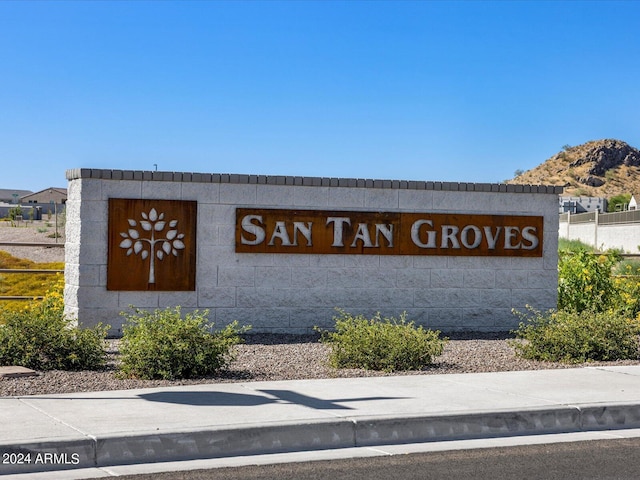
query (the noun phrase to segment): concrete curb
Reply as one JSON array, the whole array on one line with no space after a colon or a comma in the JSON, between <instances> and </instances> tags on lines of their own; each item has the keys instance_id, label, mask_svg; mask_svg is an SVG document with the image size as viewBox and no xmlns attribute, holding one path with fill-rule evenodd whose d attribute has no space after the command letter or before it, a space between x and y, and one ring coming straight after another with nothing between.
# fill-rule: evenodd
<instances>
[{"instance_id":1,"label":"concrete curb","mask_svg":"<svg viewBox=\"0 0 640 480\"><path fill-rule=\"evenodd\" d=\"M29 473L47 471L227 457L370 446L502 437L636 428L640 428L640 404L614 404L591 404L495 411L481 411L458 414L440 414L393 417L378 416L269 424L258 424L197 431L168 431L140 432L133 435L88 436L59 442L43 441L20 445L0 445L0 451L29 457L29 462L3 464L2 474ZM56 461L38 462L38 457L56 451Z\"/></svg>"}]
</instances>

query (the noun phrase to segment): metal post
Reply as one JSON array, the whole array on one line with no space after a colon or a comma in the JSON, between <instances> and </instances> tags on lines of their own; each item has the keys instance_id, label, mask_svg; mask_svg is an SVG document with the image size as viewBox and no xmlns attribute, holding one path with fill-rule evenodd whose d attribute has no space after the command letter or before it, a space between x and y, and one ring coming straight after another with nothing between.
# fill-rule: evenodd
<instances>
[{"instance_id":1,"label":"metal post","mask_svg":"<svg viewBox=\"0 0 640 480\"><path fill-rule=\"evenodd\" d=\"M55 243L58 243L58 228L57 207L57 202L54 197L54 206L55 226ZM50 189L50 200L53 196L53 192L54 193L53 189Z\"/></svg>"},{"instance_id":2,"label":"metal post","mask_svg":"<svg viewBox=\"0 0 640 480\"><path fill-rule=\"evenodd\" d=\"M594 225L594 246L597 251L598 249L598 238L599 218L599 210L597 209L595 210Z\"/></svg>"},{"instance_id":3,"label":"metal post","mask_svg":"<svg viewBox=\"0 0 640 480\"><path fill-rule=\"evenodd\" d=\"M58 243L58 227L57 208L57 201L56 203L54 199L54 206L55 226L55 243Z\"/></svg>"}]
</instances>

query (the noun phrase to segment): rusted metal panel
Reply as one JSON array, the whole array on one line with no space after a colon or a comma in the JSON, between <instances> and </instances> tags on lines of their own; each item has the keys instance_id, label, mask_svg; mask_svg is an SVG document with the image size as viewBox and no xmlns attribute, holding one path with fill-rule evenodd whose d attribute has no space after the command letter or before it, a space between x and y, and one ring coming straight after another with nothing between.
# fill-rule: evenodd
<instances>
[{"instance_id":1,"label":"rusted metal panel","mask_svg":"<svg viewBox=\"0 0 640 480\"><path fill-rule=\"evenodd\" d=\"M152 291L194 291L196 284L196 239L197 201L156 200L144 199L109 199L107 290Z\"/></svg>"},{"instance_id":2,"label":"rusted metal panel","mask_svg":"<svg viewBox=\"0 0 640 480\"><path fill-rule=\"evenodd\" d=\"M541 257L543 244L543 216L457 214L453 213L421 213L264 209L237 208L236 213L235 244L237 253L369 254L384 255L502 256Z\"/></svg>"}]
</instances>

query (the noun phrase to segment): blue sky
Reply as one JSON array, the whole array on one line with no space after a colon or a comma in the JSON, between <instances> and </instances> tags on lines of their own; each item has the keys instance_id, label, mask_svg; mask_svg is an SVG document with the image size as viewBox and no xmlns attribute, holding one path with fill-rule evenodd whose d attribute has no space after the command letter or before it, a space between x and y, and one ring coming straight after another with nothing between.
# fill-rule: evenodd
<instances>
[{"instance_id":1,"label":"blue sky","mask_svg":"<svg viewBox=\"0 0 640 480\"><path fill-rule=\"evenodd\" d=\"M603 138L617 138L639 148L640 76L640 2L549 2L292 1L277 1L0 2L0 188L38 190L53 186L66 186L65 170L78 167L145 170L177 171L476 182L499 182L543 162L565 146Z\"/></svg>"}]
</instances>

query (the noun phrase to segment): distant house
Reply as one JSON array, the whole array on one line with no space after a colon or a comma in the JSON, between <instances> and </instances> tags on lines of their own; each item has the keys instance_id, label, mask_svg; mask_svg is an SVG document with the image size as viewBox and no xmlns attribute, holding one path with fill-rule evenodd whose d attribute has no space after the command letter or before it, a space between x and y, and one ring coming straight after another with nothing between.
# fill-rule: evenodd
<instances>
[{"instance_id":1,"label":"distant house","mask_svg":"<svg viewBox=\"0 0 640 480\"><path fill-rule=\"evenodd\" d=\"M32 191L26 190L1 189L0 189L0 203L15 204L19 204L23 197L33 193Z\"/></svg>"},{"instance_id":2,"label":"distant house","mask_svg":"<svg viewBox=\"0 0 640 480\"><path fill-rule=\"evenodd\" d=\"M37 192L28 194L21 197L22 203L33 204L65 204L67 200L67 188L51 187Z\"/></svg>"},{"instance_id":3,"label":"distant house","mask_svg":"<svg viewBox=\"0 0 640 480\"><path fill-rule=\"evenodd\" d=\"M629 202L628 206L628 210L638 210L638 203L640 200L640 194L633 194Z\"/></svg>"},{"instance_id":4,"label":"distant house","mask_svg":"<svg viewBox=\"0 0 640 480\"><path fill-rule=\"evenodd\" d=\"M607 199L602 197L587 197L583 196L575 197L559 196L559 212L562 213L572 213L570 214L583 213L597 211L603 213L607 211Z\"/></svg>"}]
</instances>

